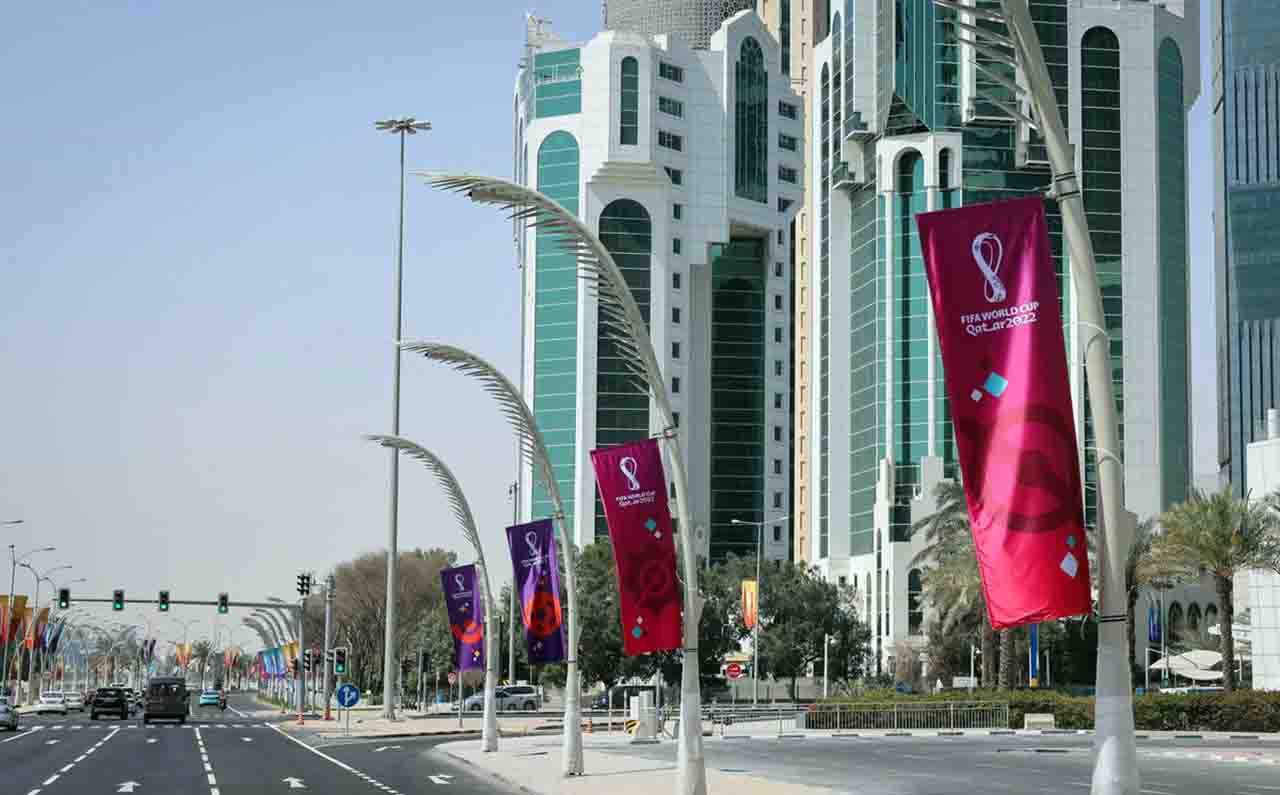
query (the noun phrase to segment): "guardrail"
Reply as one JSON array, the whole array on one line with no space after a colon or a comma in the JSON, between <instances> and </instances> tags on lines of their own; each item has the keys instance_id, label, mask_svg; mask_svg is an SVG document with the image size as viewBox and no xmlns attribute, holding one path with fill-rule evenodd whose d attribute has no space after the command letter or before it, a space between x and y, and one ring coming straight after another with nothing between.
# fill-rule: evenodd
<instances>
[{"instance_id":1,"label":"guardrail","mask_svg":"<svg viewBox=\"0 0 1280 795\"><path fill-rule=\"evenodd\" d=\"M837 704L814 705L804 712L804 729L825 730L1004 729L1009 728L1009 704L998 702L908 702L903 703Z\"/></svg>"}]
</instances>

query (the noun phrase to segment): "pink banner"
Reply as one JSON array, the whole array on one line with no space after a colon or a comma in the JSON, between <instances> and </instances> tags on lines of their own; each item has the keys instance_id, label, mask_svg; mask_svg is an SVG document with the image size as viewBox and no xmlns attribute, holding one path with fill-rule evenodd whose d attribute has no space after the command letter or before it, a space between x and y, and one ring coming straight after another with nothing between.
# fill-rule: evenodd
<instances>
[{"instance_id":1,"label":"pink banner","mask_svg":"<svg viewBox=\"0 0 1280 795\"><path fill-rule=\"evenodd\" d=\"M592 451L591 455L609 530L618 578L624 653L631 656L681 648L682 597L676 575L676 560L666 482L657 440L646 440Z\"/></svg>"},{"instance_id":2,"label":"pink banner","mask_svg":"<svg viewBox=\"0 0 1280 795\"><path fill-rule=\"evenodd\" d=\"M1028 198L917 215L967 502L988 613L993 627L999 629L1091 612L1090 583L1082 509L1082 491L1058 291L1050 252L1042 198Z\"/></svg>"}]
</instances>

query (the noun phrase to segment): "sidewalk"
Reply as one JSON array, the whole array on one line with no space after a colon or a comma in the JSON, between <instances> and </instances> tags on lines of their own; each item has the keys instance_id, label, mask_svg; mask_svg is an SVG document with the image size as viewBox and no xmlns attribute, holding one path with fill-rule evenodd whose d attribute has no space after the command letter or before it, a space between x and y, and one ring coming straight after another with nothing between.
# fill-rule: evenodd
<instances>
[{"instance_id":1,"label":"sidewalk","mask_svg":"<svg viewBox=\"0 0 1280 795\"><path fill-rule=\"evenodd\" d=\"M470 768L529 795L598 795L601 791L614 795L649 795L674 789L676 773L674 762L634 757L604 750L609 747L625 748L630 738L610 736L584 737L584 776L566 779L561 776L561 742L559 737L535 737L506 739L501 742L499 752L481 753L477 739L442 744L437 749ZM752 775L707 769L708 791L738 795L832 795L837 790L773 781Z\"/></svg>"}]
</instances>

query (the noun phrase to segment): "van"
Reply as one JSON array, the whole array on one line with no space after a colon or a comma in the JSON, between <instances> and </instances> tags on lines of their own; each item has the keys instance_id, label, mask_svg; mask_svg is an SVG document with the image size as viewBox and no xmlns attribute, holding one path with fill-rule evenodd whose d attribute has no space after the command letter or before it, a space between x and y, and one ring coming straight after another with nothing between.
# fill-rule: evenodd
<instances>
[{"instance_id":1,"label":"van","mask_svg":"<svg viewBox=\"0 0 1280 795\"><path fill-rule=\"evenodd\" d=\"M147 686L144 708L143 723L147 724L153 719L176 719L181 725L190 713L189 694L184 677L157 677L151 679Z\"/></svg>"}]
</instances>

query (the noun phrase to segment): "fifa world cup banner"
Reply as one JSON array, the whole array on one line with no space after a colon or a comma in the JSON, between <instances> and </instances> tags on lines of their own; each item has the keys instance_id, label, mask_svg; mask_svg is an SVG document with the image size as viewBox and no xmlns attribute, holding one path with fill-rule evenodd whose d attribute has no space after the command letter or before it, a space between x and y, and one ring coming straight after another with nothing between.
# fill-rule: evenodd
<instances>
[{"instance_id":1,"label":"fifa world cup banner","mask_svg":"<svg viewBox=\"0 0 1280 795\"><path fill-rule=\"evenodd\" d=\"M657 440L647 440L591 451L591 457L607 522L618 578L620 611L625 654L630 656L682 648L682 597L676 574L676 560L666 481Z\"/></svg>"},{"instance_id":2,"label":"fifa world cup banner","mask_svg":"<svg viewBox=\"0 0 1280 795\"><path fill-rule=\"evenodd\" d=\"M1049 247L1043 199L1032 197L916 215L929 284L969 515L991 626L998 629L1089 613L1091 606L1079 463L1056 278Z\"/></svg>"},{"instance_id":3,"label":"fifa world cup banner","mask_svg":"<svg viewBox=\"0 0 1280 795\"><path fill-rule=\"evenodd\" d=\"M742 612L743 623L747 629L754 629L758 619L758 589L756 580L743 580L741 584Z\"/></svg>"},{"instance_id":4,"label":"fifa world cup banner","mask_svg":"<svg viewBox=\"0 0 1280 795\"><path fill-rule=\"evenodd\" d=\"M454 640L455 660L458 671L485 670L484 632L484 612L483 601L479 592L476 567L473 563L459 567L444 569L441 574L451 631Z\"/></svg>"},{"instance_id":5,"label":"fifa world cup banner","mask_svg":"<svg viewBox=\"0 0 1280 795\"><path fill-rule=\"evenodd\" d=\"M508 527L506 531L513 567L514 581L519 590L523 623L529 661L534 664L555 663L565 659L565 644L556 546L552 520L546 519L530 523Z\"/></svg>"}]
</instances>

